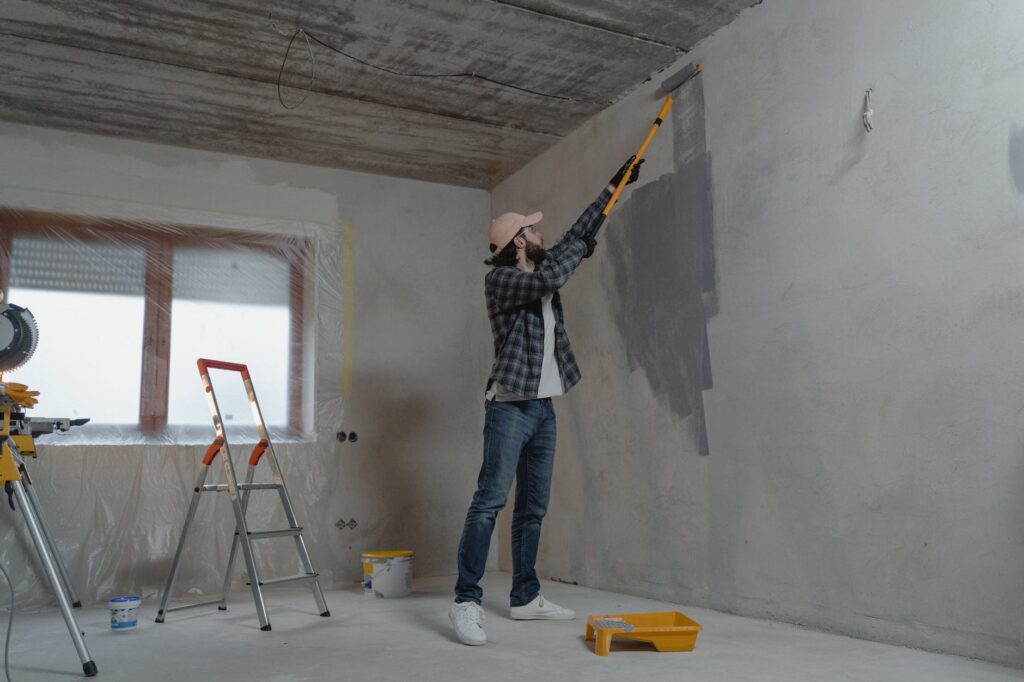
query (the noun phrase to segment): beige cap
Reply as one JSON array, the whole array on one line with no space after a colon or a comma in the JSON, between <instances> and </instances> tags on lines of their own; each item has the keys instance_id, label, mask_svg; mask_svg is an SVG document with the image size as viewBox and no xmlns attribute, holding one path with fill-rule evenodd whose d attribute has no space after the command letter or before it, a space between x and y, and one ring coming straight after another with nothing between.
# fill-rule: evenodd
<instances>
[{"instance_id":1,"label":"beige cap","mask_svg":"<svg viewBox=\"0 0 1024 682\"><path fill-rule=\"evenodd\" d=\"M540 211L527 216L512 212L502 214L491 221L488 230L488 239L491 245L492 253L498 253L510 243L521 228L538 224L544 216Z\"/></svg>"}]
</instances>

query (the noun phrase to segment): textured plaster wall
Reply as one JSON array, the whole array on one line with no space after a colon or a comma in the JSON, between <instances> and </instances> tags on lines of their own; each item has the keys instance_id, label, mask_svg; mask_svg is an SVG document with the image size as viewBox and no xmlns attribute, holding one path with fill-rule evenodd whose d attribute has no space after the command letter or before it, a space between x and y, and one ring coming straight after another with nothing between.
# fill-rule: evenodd
<instances>
[{"instance_id":1,"label":"textured plaster wall","mask_svg":"<svg viewBox=\"0 0 1024 682\"><path fill-rule=\"evenodd\" d=\"M489 193L435 184L236 157L7 124L0 126L0 206L299 234L315 239L319 250L317 278L305 316L314 342L307 361L313 430L302 442L279 444L278 451L314 563L329 585L344 585L361 577L360 551L404 547L417 550L417 575L451 574L465 507L477 473L462 458L475 464L479 454L482 380L486 376L490 338L480 298L465 293L476 290L481 272L481 235L489 217ZM31 467L53 532L85 600L103 600L115 593L140 592L150 599L163 584L180 531L203 446L130 442L108 445L50 446ZM234 524L226 499L201 506L201 522L185 560L177 594L196 587L197 593L218 589ZM22 606L52 602L33 564L20 516L0 513L3 559L14 575ZM343 399L342 222L352 225L352 396ZM294 548L286 541L262 552L269 576L295 573ZM358 432L359 442L340 444L334 437L338 430ZM269 505L253 513L262 522L273 524ZM355 518L357 527L339 531L334 523ZM20 373L31 384L30 365ZM474 264L467 267L445 267L452 262ZM48 320L38 320L45 336Z\"/></svg>"},{"instance_id":2,"label":"textured plaster wall","mask_svg":"<svg viewBox=\"0 0 1024 682\"><path fill-rule=\"evenodd\" d=\"M631 357L618 312L646 302L626 299L613 249L640 249L651 237L610 234L564 292L568 328L585 376L580 386L558 402L560 448L540 559L541 576L836 630L857 635L1024 665L1024 580L1019 569L1024 563L1024 380L1020 339L1024 337L1024 192L1021 131L1024 126L1024 8L1017 2L766 0L699 45L686 59L704 63L703 88L712 181L715 304L709 311L708 346L714 388L705 391L710 457L700 457L691 417L682 418ZM669 70L586 124L493 191L494 211L544 209L550 233L568 224L639 141L658 107L655 86ZM667 128L653 144L642 182L655 184L678 160ZM875 131L866 135L859 120L864 90L874 87ZM687 261L667 236L663 252L651 254L650 267L664 270L666 260ZM640 316L629 338L663 331ZM630 197L605 228L622 231Z\"/></svg>"}]
</instances>

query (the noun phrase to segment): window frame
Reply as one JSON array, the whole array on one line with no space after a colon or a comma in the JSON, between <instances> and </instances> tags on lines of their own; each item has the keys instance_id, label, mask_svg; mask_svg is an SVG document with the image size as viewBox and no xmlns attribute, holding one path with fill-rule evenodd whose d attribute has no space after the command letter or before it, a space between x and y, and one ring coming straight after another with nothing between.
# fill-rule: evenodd
<instances>
[{"instance_id":1,"label":"window frame","mask_svg":"<svg viewBox=\"0 0 1024 682\"><path fill-rule=\"evenodd\" d=\"M35 235L67 234L70 239L122 242L128 237L131 242L146 249L142 358L140 385L140 406L137 424L123 425L146 436L154 436L168 432L170 340L174 248L184 246L208 248L215 250L254 250L284 258L289 264L289 343L287 436L297 439L303 435L304 413L305 330L304 319L306 284L313 246L310 239L290 236L286 237L262 232L100 217L0 207L0 291L7 292L10 278L14 236L18 234ZM170 425L172 429L189 428Z\"/></svg>"}]
</instances>

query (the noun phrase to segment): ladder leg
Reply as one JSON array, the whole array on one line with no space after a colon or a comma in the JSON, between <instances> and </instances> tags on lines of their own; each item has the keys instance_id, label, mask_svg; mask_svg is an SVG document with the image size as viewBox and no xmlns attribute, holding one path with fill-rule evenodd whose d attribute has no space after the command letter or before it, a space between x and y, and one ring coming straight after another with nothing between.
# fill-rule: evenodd
<instances>
[{"instance_id":1,"label":"ladder leg","mask_svg":"<svg viewBox=\"0 0 1024 682\"><path fill-rule=\"evenodd\" d=\"M243 376L243 380L253 416L259 435L266 443L267 448L266 452L271 470L273 480L280 486L278 490L288 523L291 528L299 527L276 455L262 413L251 379L246 372ZM306 574L316 575L302 536L298 534L294 538L302 566ZM320 586L318 578L314 578L310 583L314 598L321 616L326 617L330 616L328 608Z\"/></svg>"},{"instance_id":2,"label":"ladder leg","mask_svg":"<svg viewBox=\"0 0 1024 682\"><path fill-rule=\"evenodd\" d=\"M218 607L219 610L227 610L227 601L229 594L234 565L237 556L237 552L239 541L239 536L236 528L236 532L233 537L231 549L230 549L228 562L222 589L222 594L221 601Z\"/></svg>"},{"instance_id":3,"label":"ladder leg","mask_svg":"<svg viewBox=\"0 0 1024 682\"><path fill-rule=\"evenodd\" d=\"M260 585L259 575L253 554L241 498L237 487L237 483L230 457L226 456L223 459L223 467L236 519L236 525L237 537L241 547L250 581L250 585L261 629L266 632L272 629L267 615L265 603Z\"/></svg>"},{"instance_id":4,"label":"ladder leg","mask_svg":"<svg viewBox=\"0 0 1024 682\"><path fill-rule=\"evenodd\" d=\"M319 582L318 578L311 582L311 589L321 617L329 617L330 613ZM296 544L304 569L308 573L315 573L309 556L303 540L301 536L295 536Z\"/></svg>"},{"instance_id":5,"label":"ladder leg","mask_svg":"<svg viewBox=\"0 0 1024 682\"><path fill-rule=\"evenodd\" d=\"M162 597L156 620L157 623L163 623L165 619L165 613L181 561L184 549L190 529L194 519L201 495L201 491L207 477L209 465L202 464L197 480L192 500L190 504L168 578Z\"/></svg>"},{"instance_id":6,"label":"ladder leg","mask_svg":"<svg viewBox=\"0 0 1024 682\"><path fill-rule=\"evenodd\" d=\"M48 577L75 647L80 658L85 676L96 676L97 668L85 644L83 636L73 613L69 597L65 591L44 535L41 522L36 516L35 511L29 500L22 481L11 481L16 498L20 506L45 572Z\"/></svg>"},{"instance_id":7,"label":"ladder leg","mask_svg":"<svg viewBox=\"0 0 1024 682\"><path fill-rule=\"evenodd\" d=\"M73 608L81 608L81 603L75 592L67 569L52 537L49 533L41 507L34 491L34 487L30 482L24 486L27 498L39 523L40 529L44 540L47 544L68 596ZM27 480L23 476L23 481Z\"/></svg>"},{"instance_id":8,"label":"ladder leg","mask_svg":"<svg viewBox=\"0 0 1024 682\"><path fill-rule=\"evenodd\" d=\"M314 569L302 536L297 534L294 538L297 551L304 571L309 574L315 574ZM320 616L329 618L330 614L318 578L310 583L310 585ZM298 523L285 486L282 477L279 492L289 525L297 528Z\"/></svg>"},{"instance_id":9,"label":"ladder leg","mask_svg":"<svg viewBox=\"0 0 1024 682\"><path fill-rule=\"evenodd\" d=\"M220 610L226 610L234 566L237 557L240 535L240 530L236 527L236 531L233 538L223 585L221 603L219 607ZM245 490L242 496L242 510L244 515L246 513L250 494L250 490ZM246 484L252 484L254 477L255 467L250 466L247 471Z\"/></svg>"},{"instance_id":10,"label":"ladder leg","mask_svg":"<svg viewBox=\"0 0 1024 682\"><path fill-rule=\"evenodd\" d=\"M235 504L236 524L239 529L238 537L249 576L251 590L262 630L267 631L271 629L262 592L260 585L259 574L255 563L244 517L241 513L240 506Z\"/></svg>"}]
</instances>

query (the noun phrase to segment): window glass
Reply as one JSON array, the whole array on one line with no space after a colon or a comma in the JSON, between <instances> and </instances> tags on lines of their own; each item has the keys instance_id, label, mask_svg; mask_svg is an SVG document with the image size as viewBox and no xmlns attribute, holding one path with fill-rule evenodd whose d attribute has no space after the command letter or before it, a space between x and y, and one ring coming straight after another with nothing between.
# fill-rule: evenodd
<instances>
[{"instance_id":1,"label":"window glass","mask_svg":"<svg viewBox=\"0 0 1024 682\"><path fill-rule=\"evenodd\" d=\"M5 299L32 311L39 328L38 349L26 365L4 376L41 392L34 414L40 416L90 418L95 424L137 424L139 412L144 308L145 251L141 246L93 241L69 241L58 238L15 235L12 242L10 288Z\"/></svg>"},{"instance_id":2,"label":"window glass","mask_svg":"<svg viewBox=\"0 0 1024 682\"><path fill-rule=\"evenodd\" d=\"M88 418L95 424L137 424L139 415L144 299L138 296L69 292L11 287L8 300L31 310L39 328L38 348L27 364L5 375L5 379L23 383L40 392L39 403L33 410L34 416Z\"/></svg>"},{"instance_id":3,"label":"window glass","mask_svg":"<svg viewBox=\"0 0 1024 682\"><path fill-rule=\"evenodd\" d=\"M174 265L169 386L168 423L172 425L212 425L211 416L195 362L199 357L248 365L265 422L271 426L285 426L287 422L290 327L289 294L290 268L286 259L258 251L175 248ZM232 425L251 426L254 422L239 373L212 371L211 375L226 428L230 431Z\"/></svg>"}]
</instances>

